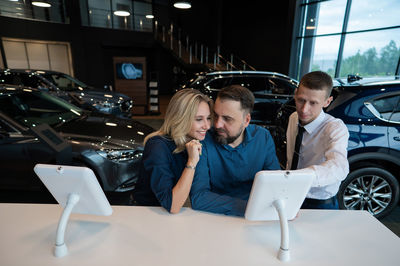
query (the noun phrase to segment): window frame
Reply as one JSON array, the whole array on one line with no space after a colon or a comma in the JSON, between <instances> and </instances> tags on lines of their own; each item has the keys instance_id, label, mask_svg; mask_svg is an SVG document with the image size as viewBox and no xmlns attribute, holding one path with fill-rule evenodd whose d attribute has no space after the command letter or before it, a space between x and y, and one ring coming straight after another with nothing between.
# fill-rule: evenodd
<instances>
[{"instance_id":1,"label":"window frame","mask_svg":"<svg viewBox=\"0 0 400 266\"><path fill-rule=\"evenodd\" d=\"M335 69L334 78L339 78L343 57L343 53L346 37L349 34L360 33L393 29L400 29L400 25L379 28L351 31L347 31L351 8L352 4L352 0L347 0L343 22L342 31L338 33L321 34L317 35L314 30L313 34L305 34L306 17L305 12L306 7L312 5L318 5L323 2L329 1L331 0L297 0L296 6L295 17L294 30L293 30L289 71L289 76L299 79L305 74L311 71L311 60L308 62L304 62L305 45L308 50L309 56L306 58L312 58L313 52L314 44L304 45L305 41L313 43L317 37L334 36L340 35L340 40ZM400 75L400 54L399 56L394 75Z\"/></svg>"}]
</instances>

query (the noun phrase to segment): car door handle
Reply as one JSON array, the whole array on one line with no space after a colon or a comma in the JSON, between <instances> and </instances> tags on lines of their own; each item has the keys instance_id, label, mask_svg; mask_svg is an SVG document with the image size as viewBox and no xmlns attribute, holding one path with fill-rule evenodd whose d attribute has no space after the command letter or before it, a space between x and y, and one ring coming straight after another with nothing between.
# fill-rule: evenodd
<instances>
[{"instance_id":1,"label":"car door handle","mask_svg":"<svg viewBox=\"0 0 400 266\"><path fill-rule=\"evenodd\" d=\"M396 141L400 141L400 136L396 136L392 138L395 140Z\"/></svg>"}]
</instances>

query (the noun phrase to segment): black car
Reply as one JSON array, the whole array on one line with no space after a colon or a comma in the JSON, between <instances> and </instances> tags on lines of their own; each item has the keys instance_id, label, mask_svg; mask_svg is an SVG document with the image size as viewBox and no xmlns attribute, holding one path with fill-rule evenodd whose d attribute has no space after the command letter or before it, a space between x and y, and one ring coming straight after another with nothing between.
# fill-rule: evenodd
<instances>
[{"instance_id":1,"label":"black car","mask_svg":"<svg viewBox=\"0 0 400 266\"><path fill-rule=\"evenodd\" d=\"M133 103L132 99L127 95L115 92L102 90L93 88L78 80L64 73L52 71L21 69L5 69L0 71L0 84L9 84L34 88L36 88L47 91L56 96L64 99L75 105L88 110L111 114L122 117L130 117Z\"/></svg>"},{"instance_id":2,"label":"black car","mask_svg":"<svg viewBox=\"0 0 400 266\"><path fill-rule=\"evenodd\" d=\"M245 87L252 91L255 97L255 103L252 115L252 123L264 125L268 125L272 123L280 106L285 103L293 97L293 94L298 85L298 81L280 73L259 71L217 71L219 72L202 73L198 73L195 78L191 80L180 88L193 88L199 90L213 99L215 99L219 91L224 87L230 85L240 85Z\"/></svg>"},{"instance_id":3,"label":"black car","mask_svg":"<svg viewBox=\"0 0 400 266\"><path fill-rule=\"evenodd\" d=\"M127 192L133 190L138 176L138 163L142 155L144 137L155 130L150 127L133 120L118 118L114 116L86 111L46 92L36 89L5 86L0 86L0 167L1 171L0 184L0 190L41 191L44 187L33 171L33 167L38 163L77 165L90 167L96 175L100 184L105 192ZM61 146L62 142L66 142L66 149L58 151L54 146ZM38 132L39 127L42 131Z\"/></svg>"},{"instance_id":4,"label":"black car","mask_svg":"<svg viewBox=\"0 0 400 266\"><path fill-rule=\"evenodd\" d=\"M340 208L345 209L367 210L377 218L381 218L389 214L397 205L399 201L400 157L400 82L399 78L373 79L363 79L359 80L352 78L348 80L338 79L332 93L334 100L325 111L330 114L343 120L349 130L348 159L350 166L350 173L340 186L338 198ZM294 100L290 100L279 110L275 124L279 125L272 131L276 143L281 162L284 166L286 160L286 151L285 134L290 114L296 110Z\"/></svg>"}]
</instances>

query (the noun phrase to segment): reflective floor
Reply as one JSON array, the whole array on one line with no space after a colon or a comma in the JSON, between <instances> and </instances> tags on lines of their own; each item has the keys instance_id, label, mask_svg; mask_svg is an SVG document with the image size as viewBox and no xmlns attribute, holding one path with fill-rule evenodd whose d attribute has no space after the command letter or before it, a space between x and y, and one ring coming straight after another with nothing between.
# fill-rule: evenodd
<instances>
[{"instance_id":1,"label":"reflective floor","mask_svg":"<svg viewBox=\"0 0 400 266\"><path fill-rule=\"evenodd\" d=\"M383 224L387 227L398 236L400 237L400 205L398 205L391 214L384 218L380 220Z\"/></svg>"}]
</instances>

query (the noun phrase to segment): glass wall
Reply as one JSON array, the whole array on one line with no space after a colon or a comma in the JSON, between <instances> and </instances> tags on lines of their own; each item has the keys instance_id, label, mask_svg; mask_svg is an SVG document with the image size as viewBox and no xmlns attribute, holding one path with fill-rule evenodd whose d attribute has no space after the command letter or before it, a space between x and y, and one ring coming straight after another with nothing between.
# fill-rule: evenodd
<instances>
[{"instance_id":1,"label":"glass wall","mask_svg":"<svg viewBox=\"0 0 400 266\"><path fill-rule=\"evenodd\" d=\"M63 0L56 0L36 1L14 0L0 0L0 15L5 16L26 19L32 19L36 20L53 22L64 23L69 23L69 20L66 16L65 6Z\"/></svg>"},{"instance_id":2,"label":"glass wall","mask_svg":"<svg viewBox=\"0 0 400 266\"><path fill-rule=\"evenodd\" d=\"M82 25L86 26L108 28L152 32L153 28L153 24L152 17L148 16L152 14L152 7L151 0L145 1L119 0L80 0L81 9Z\"/></svg>"},{"instance_id":3,"label":"glass wall","mask_svg":"<svg viewBox=\"0 0 400 266\"><path fill-rule=\"evenodd\" d=\"M365 77L398 75L399 69L400 47L400 17L397 13L400 9L400 1L396 0L322 0L318 1L302 0L299 6L297 17L300 22L295 32L295 36L292 49L290 76L299 79L304 74L314 70L320 70L328 72L333 77L345 77L349 74L355 74Z\"/></svg>"}]
</instances>

